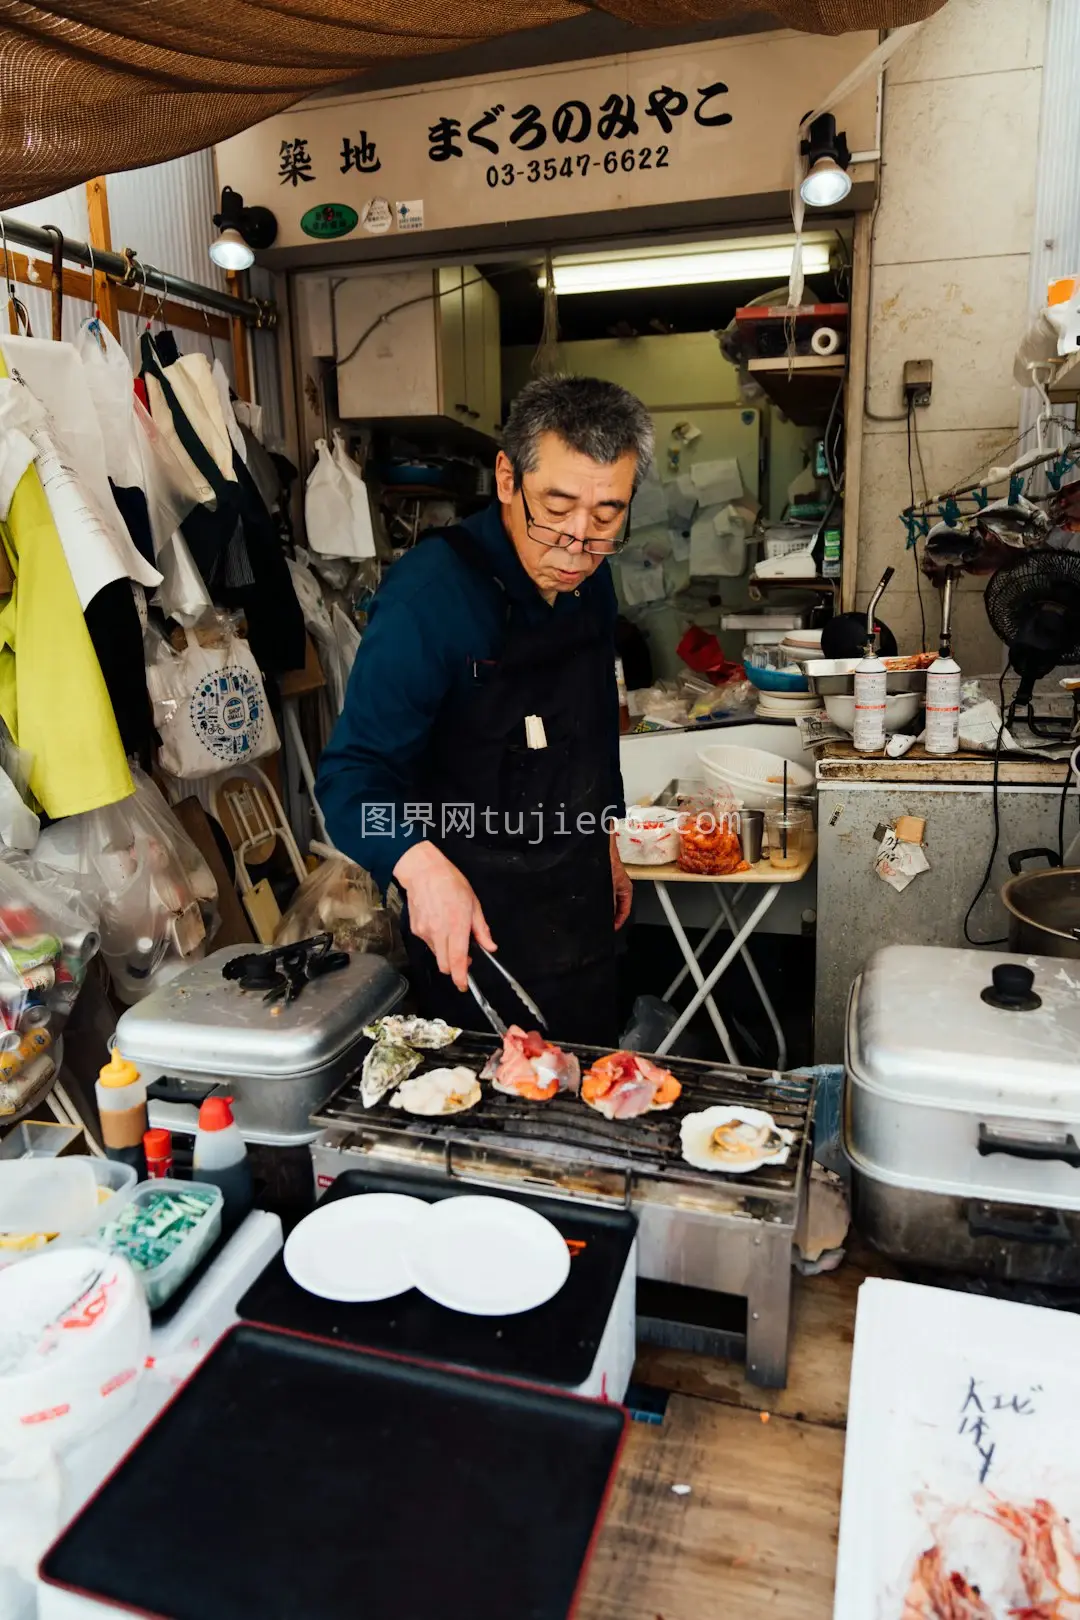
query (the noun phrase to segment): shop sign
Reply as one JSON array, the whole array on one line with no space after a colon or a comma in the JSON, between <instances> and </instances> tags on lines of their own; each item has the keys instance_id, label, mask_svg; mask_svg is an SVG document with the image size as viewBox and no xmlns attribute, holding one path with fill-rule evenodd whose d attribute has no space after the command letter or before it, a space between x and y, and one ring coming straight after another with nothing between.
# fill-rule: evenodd
<instances>
[{"instance_id":1,"label":"shop sign","mask_svg":"<svg viewBox=\"0 0 1080 1620\"><path fill-rule=\"evenodd\" d=\"M875 47L875 35L866 32L830 38L786 31L576 63L516 74L451 81L412 90L308 101L228 141L216 149L220 180L277 214L279 247L295 246L304 235L345 234L310 230L310 195L319 191L349 198L349 210L371 231L371 217L398 233L717 198L785 193L790 190L795 128L800 118ZM873 144L876 88L871 81L837 110L853 151Z\"/></svg>"}]
</instances>

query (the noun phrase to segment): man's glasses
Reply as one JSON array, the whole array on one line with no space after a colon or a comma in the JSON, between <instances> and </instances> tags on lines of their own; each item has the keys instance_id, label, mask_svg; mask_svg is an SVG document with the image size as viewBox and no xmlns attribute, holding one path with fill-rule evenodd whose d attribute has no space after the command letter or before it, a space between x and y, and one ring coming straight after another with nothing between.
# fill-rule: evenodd
<instances>
[{"instance_id":1,"label":"man's glasses","mask_svg":"<svg viewBox=\"0 0 1080 1620\"><path fill-rule=\"evenodd\" d=\"M534 542L550 548L565 548L581 542L583 551L592 555L609 556L616 554L624 548L630 536L630 508L626 510L620 532L609 537L586 536L582 542L581 537L565 533L555 528L540 524L533 519L524 490L522 485L521 494L527 534Z\"/></svg>"}]
</instances>

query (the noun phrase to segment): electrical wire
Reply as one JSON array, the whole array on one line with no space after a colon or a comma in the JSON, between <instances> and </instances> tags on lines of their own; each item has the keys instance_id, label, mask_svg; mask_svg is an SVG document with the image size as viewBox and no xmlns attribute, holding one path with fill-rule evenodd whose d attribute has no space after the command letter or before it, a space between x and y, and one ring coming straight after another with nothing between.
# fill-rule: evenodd
<instances>
[{"instance_id":1,"label":"electrical wire","mask_svg":"<svg viewBox=\"0 0 1080 1620\"><path fill-rule=\"evenodd\" d=\"M829 413L823 434L822 444L830 484L835 495L842 496L844 492L844 470L842 462L838 459L837 454L844 435L843 398L846 381L846 376L839 383L831 404ZM837 424L835 434L833 430L834 421Z\"/></svg>"},{"instance_id":2,"label":"electrical wire","mask_svg":"<svg viewBox=\"0 0 1080 1620\"><path fill-rule=\"evenodd\" d=\"M1072 757L1071 755L1066 767L1065 777L1060 798L1058 817L1058 837L1057 842L1059 865L1064 866L1064 826L1068 794L1073 772Z\"/></svg>"},{"instance_id":3,"label":"electrical wire","mask_svg":"<svg viewBox=\"0 0 1080 1620\"><path fill-rule=\"evenodd\" d=\"M916 453L921 477L923 501L924 506L929 504L929 487L926 477L919 435L917 412L912 405L910 409L911 424L914 436Z\"/></svg>"},{"instance_id":4,"label":"electrical wire","mask_svg":"<svg viewBox=\"0 0 1080 1620\"><path fill-rule=\"evenodd\" d=\"M986 940L978 940L972 937L969 926L973 911L989 885L1000 840L1000 816L998 792L1000 759L1005 722L1004 680L1010 666L1006 664L999 677L999 728L995 744L992 793L992 808L994 833L990 854L982 880L965 916L963 930L965 939L969 945L991 947L1007 943L1007 936Z\"/></svg>"},{"instance_id":5,"label":"electrical wire","mask_svg":"<svg viewBox=\"0 0 1080 1620\"><path fill-rule=\"evenodd\" d=\"M918 555L917 536L913 534L911 548L914 561L917 595L919 608L921 632L921 643L920 650L926 652L926 618L921 586L921 568ZM907 437L907 463L909 478L909 486L912 510L915 505L915 498L912 455L912 426L914 409L910 398L906 415ZM922 484L925 490L925 478Z\"/></svg>"}]
</instances>

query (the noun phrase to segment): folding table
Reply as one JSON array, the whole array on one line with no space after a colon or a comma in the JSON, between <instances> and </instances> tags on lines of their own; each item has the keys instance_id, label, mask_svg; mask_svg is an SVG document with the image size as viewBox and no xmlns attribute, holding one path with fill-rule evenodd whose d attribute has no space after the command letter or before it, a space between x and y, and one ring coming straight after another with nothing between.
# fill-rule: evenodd
<instances>
[{"instance_id":1,"label":"folding table","mask_svg":"<svg viewBox=\"0 0 1080 1620\"><path fill-rule=\"evenodd\" d=\"M815 859L816 845L811 843L796 867L774 868L766 858L743 872L717 876L683 872L673 863L656 866L628 865L626 869L633 882L652 883L685 964L663 995L668 1001L689 973L698 989L656 1051L660 1054L668 1052L699 1008L705 1006L730 1063L741 1063L713 997L712 992L737 956L741 957L773 1030L777 1044L777 1068L786 1068L787 1050L781 1024L748 948L748 941L773 904L782 886L800 881L807 875ZM670 884L710 884L719 913L695 950L689 942L668 888ZM706 977L701 970L700 960L715 936L725 925L732 931L732 941ZM749 909L742 919L738 911L745 897Z\"/></svg>"}]
</instances>

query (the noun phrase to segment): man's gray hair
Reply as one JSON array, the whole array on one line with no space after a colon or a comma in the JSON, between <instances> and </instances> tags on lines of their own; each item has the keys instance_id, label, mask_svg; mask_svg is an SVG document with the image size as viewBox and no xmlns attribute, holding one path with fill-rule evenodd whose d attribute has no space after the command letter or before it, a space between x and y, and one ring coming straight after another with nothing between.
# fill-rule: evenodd
<instances>
[{"instance_id":1,"label":"man's gray hair","mask_svg":"<svg viewBox=\"0 0 1080 1620\"><path fill-rule=\"evenodd\" d=\"M539 437L551 432L574 450L606 467L630 451L636 455L635 490L644 478L653 460L654 430L650 415L638 398L617 384L587 376L555 375L533 379L516 396L503 431L503 450L512 463L516 488L521 486L523 476L537 466Z\"/></svg>"}]
</instances>

